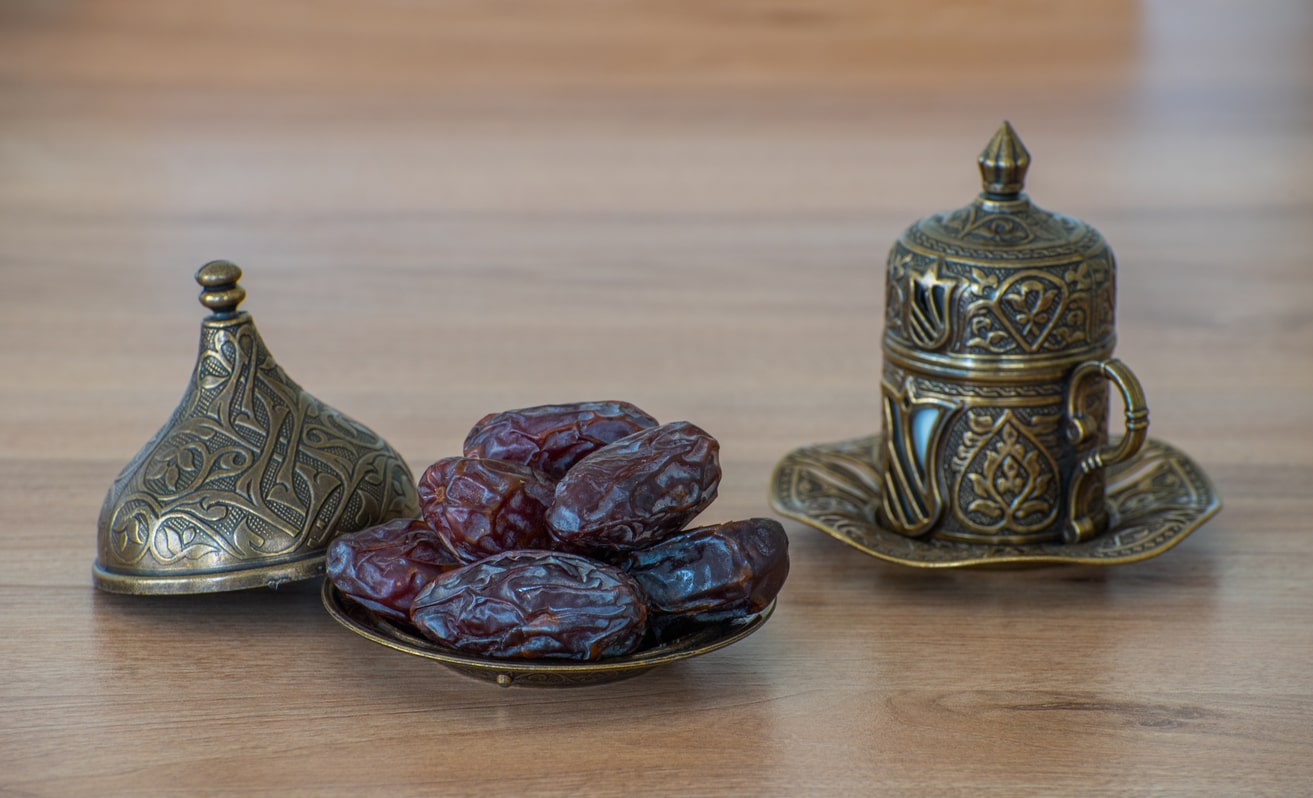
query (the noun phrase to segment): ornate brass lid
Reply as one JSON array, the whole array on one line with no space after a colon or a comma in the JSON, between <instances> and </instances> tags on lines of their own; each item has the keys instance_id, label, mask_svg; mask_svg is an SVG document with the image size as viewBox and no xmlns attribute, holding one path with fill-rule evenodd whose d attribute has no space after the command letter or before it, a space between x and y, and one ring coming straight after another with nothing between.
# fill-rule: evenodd
<instances>
[{"instance_id":1,"label":"ornate brass lid","mask_svg":"<svg viewBox=\"0 0 1313 798\"><path fill-rule=\"evenodd\" d=\"M1100 232L1079 220L1035 206L1022 189L1031 157L1009 122L1004 122L978 157L983 190L971 204L957 210L925 216L908 228L895 243L888 258L885 351L896 358L952 368L955 362L1029 368L1045 364L1057 367L1109 354L1114 347L1115 259Z\"/></svg>"},{"instance_id":2,"label":"ornate brass lid","mask_svg":"<svg viewBox=\"0 0 1313 798\"><path fill-rule=\"evenodd\" d=\"M249 314L236 309L247 293L237 283L242 271L232 263L216 260L199 269L200 302L214 313L203 320L197 361L182 400L170 419L120 473L107 494L98 522L98 557L93 569L93 584L104 591L133 594L187 594L270 586L323 573L324 549L334 536L398 517L414 517L419 513L415 482L403 459L378 435L308 394L273 359Z\"/></svg>"}]
</instances>

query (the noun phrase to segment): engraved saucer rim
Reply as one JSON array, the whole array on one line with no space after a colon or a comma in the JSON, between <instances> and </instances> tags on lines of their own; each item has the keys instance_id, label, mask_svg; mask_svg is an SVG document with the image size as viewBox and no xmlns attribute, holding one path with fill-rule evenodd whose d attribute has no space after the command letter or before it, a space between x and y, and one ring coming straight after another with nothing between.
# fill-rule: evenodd
<instances>
[{"instance_id":1,"label":"engraved saucer rim","mask_svg":"<svg viewBox=\"0 0 1313 798\"><path fill-rule=\"evenodd\" d=\"M1222 502L1205 471L1185 452L1157 438L1150 437L1142 450L1126 462L1108 469L1109 487L1117 485L1117 477L1133 473L1151 458L1191 473L1200 500L1184 503L1161 497L1147 507L1148 512L1176 510L1181 513L1173 528L1151 545L1121 544L1120 539L1133 524L1116 518L1108 531L1093 540L1078 544L1054 543L996 546L909 538L882 528L868 509L860 518L856 512L828 513L825 519L815 509L798 505L781 486L806 466L804 460L842 460L846 466L875 468L874 456L862 457L862 452L873 453L882 433L797 447L778 461L771 475L769 501L775 512L827 534L875 558L899 565L927 569L995 568L1055 565L1125 565L1153 558L1176 546L1220 511ZM869 505L880 496L875 481L854 480L821 497L840 505L860 495ZM1125 490L1128 495L1153 498L1153 491L1133 492L1133 487Z\"/></svg>"}]
</instances>

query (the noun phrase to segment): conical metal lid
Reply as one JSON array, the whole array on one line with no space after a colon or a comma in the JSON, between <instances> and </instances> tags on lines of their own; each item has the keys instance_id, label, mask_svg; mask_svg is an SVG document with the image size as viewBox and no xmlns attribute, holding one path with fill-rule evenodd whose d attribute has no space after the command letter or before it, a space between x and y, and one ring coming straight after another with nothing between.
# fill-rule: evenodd
<instances>
[{"instance_id":1,"label":"conical metal lid","mask_svg":"<svg viewBox=\"0 0 1313 798\"><path fill-rule=\"evenodd\" d=\"M98 523L98 557L93 569L93 583L103 591L133 594L187 594L272 586L322 573L325 547L334 536L399 517L416 517L419 509L414 480L403 459L378 435L307 393L277 365L248 313L236 309L246 293L237 283L242 270L224 260L205 264L197 274L202 305L214 312L202 322L198 357L183 398L171 418L122 471L107 494Z\"/></svg>"}]
</instances>

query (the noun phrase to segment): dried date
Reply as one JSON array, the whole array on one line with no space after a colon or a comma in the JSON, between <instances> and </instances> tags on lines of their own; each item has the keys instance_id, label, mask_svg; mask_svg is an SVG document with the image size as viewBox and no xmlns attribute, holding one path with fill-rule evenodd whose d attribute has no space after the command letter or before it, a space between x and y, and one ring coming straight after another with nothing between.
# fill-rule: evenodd
<instances>
[{"instance_id":1,"label":"dried date","mask_svg":"<svg viewBox=\"0 0 1313 798\"><path fill-rule=\"evenodd\" d=\"M453 457L440 460L429 467L419 480L418 491L422 512L426 521L461 560L470 562L507 550L529 548L547 548L552 543L544 516L554 497L555 482L541 472L520 464L490 459Z\"/></svg>"},{"instance_id":2,"label":"dried date","mask_svg":"<svg viewBox=\"0 0 1313 798\"><path fill-rule=\"evenodd\" d=\"M326 574L337 588L368 608L390 618L408 620L412 601L427 584L442 573L457 568L461 563L427 524L420 520L400 519L340 536L333 540L327 549Z\"/></svg>"},{"instance_id":3,"label":"dried date","mask_svg":"<svg viewBox=\"0 0 1313 798\"><path fill-rule=\"evenodd\" d=\"M783 527L773 519L754 518L684 531L644 550L632 552L622 566L637 581L647 597L653 626L658 630L688 623L702 623L741 617L763 610L779 592L789 573L788 539Z\"/></svg>"},{"instance_id":4,"label":"dried date","mask_svg":"<svg viewBox=\"0 0 1313 798\"><path fill-rule=\"evenodd\" d=\"M701 428L682 420L639 431L599 449L575 465L558 484L547 518L553 537L562 548L609 559L620 553L646 547L681 529L715 499L720 479L719 443Z\"/></svg>"},{"instance_id":5,"label":"dried date","mask_svg":"<svg viewBox=\"0 0 1313 798\"><path fill-rule=\"evenodd\" d=\"M554 479L559 479L579 460L602 447L639 430L657 426L655 419L631 403L620 401L602 401L537 406L491 414L478 421L464 442L464 454L468 457L493 458L520 463L542 471Z\"/></svg>"},{"instance_id":6,"label":"dried date","mask_svg":"<svg viewBox=\"0 0 1313 798\"><path fill-rule=\"evenodd\" d=\"M617 568L567 553L543 551L510 551L448 572L431 583L412 604L412 621L427 637L469 654L505 659L536 658L591 660L630 653L639 645L646 631L647 610L643 596L634 580Z\"/></svg>"}]
</instances>

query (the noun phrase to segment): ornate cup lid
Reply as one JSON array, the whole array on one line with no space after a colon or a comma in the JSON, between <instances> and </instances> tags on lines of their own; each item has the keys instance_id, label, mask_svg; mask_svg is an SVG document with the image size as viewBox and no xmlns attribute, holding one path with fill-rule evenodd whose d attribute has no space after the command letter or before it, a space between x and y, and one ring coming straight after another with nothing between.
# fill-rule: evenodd
<instances>
[{"instance_id":1,"label":"ornate cup lid","mask_svg":"<svg viewBox=\"0 0 1313 798\"><path fill-rule=\"evenodd\" d=\"M1035 261L1077 260L1108 246L1098 231L1077 219L1034 206L1024 191L1025 178L1031 163L1030 154L1009 122L1004 121L977 158L982 180L982 191L972 203L958 210L926 216L911 226L903 235L912 244L948 258L985 265L1005 265L1022 266Z\"/></svg>"},{"instance_id":2,"label":"ornate cup lid","mask_svg":"<svg viewBox=\"0 0 1313 798\"><path fill-rule=\"evenodd\" d=\"M133 594L188 594L268 586L315 576L323 571L324 549L334 536L398 517L415 517L419 511L415 483L403 459L380 436L307 393L277 365L248 313L236 309L247 293L237 283L242 271L234 264L217 260L202 267L195 278L202 287L200 302L214 313L203 320L197 360L183 398L170 419L120 473L107 494L98 522L98 556L92 572L95 586L109 592Z\"/></svg>"},{"instance_id":3,"label":"ornate cup lid","mask_svg":"<svg viewBox=\"0 0 1313 798\"><path fill-rule=\"evenodd\" d=\"M1031 156L1009 122L1003 122L978 157L983 189L971 204L957 210L925 216L905 230L891 249L888 262L885 350L912 360L927 353L946 365L951 361L976 365L1029 366L1043 360L1066 363L1104 356L1114 348L1115 260L1111 249L1098 231L1078 219L1041 209L1022 191ZM982 321L977 310L981 299L997 303L998 311Z\"/></svg>"}]
</instances>

